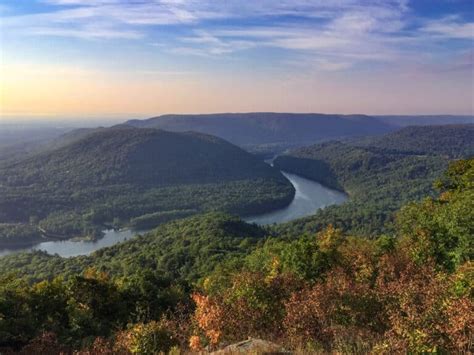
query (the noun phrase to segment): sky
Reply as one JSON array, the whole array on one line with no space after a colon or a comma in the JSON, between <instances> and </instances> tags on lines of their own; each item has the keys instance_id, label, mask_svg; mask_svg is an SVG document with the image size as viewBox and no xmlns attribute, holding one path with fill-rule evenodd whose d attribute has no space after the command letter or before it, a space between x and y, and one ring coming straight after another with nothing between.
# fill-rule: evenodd
<instances>
[{"instance_id":1,"label":"sky","mask_svg":"<svg viewBox=\"0 0 474 355\"><path fill-rule=\"evenodd\" d=\"M474 0L146 0L0 0L0 117L145 117L168 113L242 112L260 111L387 114L474 114Z\"/></svg>"}]
</instances>

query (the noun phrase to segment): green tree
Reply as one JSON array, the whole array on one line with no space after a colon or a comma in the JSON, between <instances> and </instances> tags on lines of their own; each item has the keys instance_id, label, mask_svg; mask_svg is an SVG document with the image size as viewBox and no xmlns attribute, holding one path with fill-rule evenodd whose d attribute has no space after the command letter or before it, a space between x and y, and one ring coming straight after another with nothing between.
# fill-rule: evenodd
<instances>
[{"instance_id":1,"label":"green tree","mask_svg":"<svg viewBox=\"0 0 474 355\"><path fill-rule=\"evenodd\" d=\"M450 166L445 175L436 185L441 191L439 198L428 198L420 203L410 203L399 211L397 222L399 232L403 238L403 242L410 248L413 257L420 262L424 262L430 258L434 258L437 264L451 271L456 267L468 260L472 260L474 255L474 159L457 161Z\"/></svg>"}]
</instances>

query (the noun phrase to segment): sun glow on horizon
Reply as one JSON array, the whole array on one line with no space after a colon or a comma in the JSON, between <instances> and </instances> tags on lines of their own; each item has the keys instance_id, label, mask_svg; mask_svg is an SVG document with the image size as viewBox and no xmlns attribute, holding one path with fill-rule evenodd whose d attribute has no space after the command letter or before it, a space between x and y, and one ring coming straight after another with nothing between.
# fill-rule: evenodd
<instances>
[{"instance_id":1,"label":"sun glow on horizon","mask_svg":"<svg viewBox=\"0 0 474 355\"><path fill-rule=\"evenodd\" d=\"M474 12L468 1L458 1L456 6L441 0L437 6L422 6L416 1L391 0L383 3L370 0L345 0L336 2L300 1L276 3L265 1L258 5L233 0L220 5L208 0L199 3L152 1L147 4L131 5L118 0L68 1L55 0L39 1L29 0L21 7L16 1L7 0L0 10L0 116L99 116L130 115L151 116L164 113L197 113L265 111L384 114L473 114L474 90L473 46Z\"/></svg>"}]
</instances>

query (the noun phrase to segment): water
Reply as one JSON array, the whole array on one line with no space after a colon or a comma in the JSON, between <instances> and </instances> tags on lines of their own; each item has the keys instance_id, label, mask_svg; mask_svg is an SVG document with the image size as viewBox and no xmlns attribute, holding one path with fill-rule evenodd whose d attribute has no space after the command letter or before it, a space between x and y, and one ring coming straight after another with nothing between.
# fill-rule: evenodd
<instances>
[{"instance_id":1,"label":"water","mask_svg":"<svg viewBox=\"0 0 474 355\"><path fill-rule=\"evenodd\" d=\"M103 237L96 241L74 241L70 240L58 241L46 241L30 247L10 249L0 249L0 256L11 254L15 252L29 252L39 250L45 251L50 254L57 254L63 257L70 257L82 255L87 255L101 248L108 247L131 238L140 232L136 231L130 230L111 230L105 230Z\"/></svg>"},{"instance_id":2,"label":"water","mask_svg":"<svg viewBox=\"0 0 474 355\"><path fill-rule=\"evenodd\" d=\"M295 196L292 202L285 208L272 212L260 215L243 218L246 222L264 225L276 223L282 223L306 216L313 215L318 209L326 207L330 205L340 204L347 200L347 196L343 193L328 188L316 182L304 178L298 175L281 172L288 178L295 188Z\"/></svg>"},{"instance_id":3,"label":"water","mask_svg":"<svg viewBox=\"0 0 474 355\"><path fill-rule=\"evenodd\" d=\"M334 190L329 189L316 182L306 179L294 174L286 173L281 172L288 178L295 188L295 196L292 202L285 208L272 212L260 215L244 218L245 221L262 225L287 222L299 218L314 214L319 209L330 205L343 203L347 198L345 194ZM45 251L50 254L57 254L63 257L70 257L82 255L87 255L99 249L111 246L129 239L141 232L130 230L105 230L102 238L96 241L74 241L70 240L60 241L46 241L30 247L10 249L0 249L0 257L6 255L21 251L26 252L40 250Z\"/></svg>"}]
</instances>

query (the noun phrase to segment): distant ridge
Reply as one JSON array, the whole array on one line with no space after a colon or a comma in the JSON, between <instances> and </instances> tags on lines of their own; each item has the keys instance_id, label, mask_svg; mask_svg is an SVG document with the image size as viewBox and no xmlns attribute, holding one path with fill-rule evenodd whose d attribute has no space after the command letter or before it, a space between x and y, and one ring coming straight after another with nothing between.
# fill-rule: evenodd
<instances>
[{"instance_id":1,"label":"distant ridge","mask_svg":"<svg viewBox=\"0 0 474 355\"><path fill-rule=\"evenodd\" d=\"M338 114L302 113L253 112L249 113L184 114L174 114L164 115L142 120L129 120L123 124L141 128L158 128L175 132L194 131L214 135L241 146L272 144L281 144L291 146L302 146L327 140L376 135L384 134L411 125L430 125L463 124L474 123L474 116L438 115L398 115L372 116L359 114L342 115Z\"/></svg>"},{"instance_id":2,"label":"distant ridge","mask_svg":"<svg viewBox=\"0 0 474 355\"><path fill-rule=\"evenodd\" d=\"M141 128L158 128L171 131L194 131L214 135L239 145L274 144L284 143L301 145L331 139L381 134L394 130L393 126L366 115L351 115L304 113L287 113L256 112L252 113L228 113L189 115L165 115L142 120L130 120L124 124Z\"/></svg>"},{"instance_id":3,"label":"distant ridge","mask_svg":"<svg viewBox=\"0 0 474 355\"><path fill-rule=\"evenodd\" d=\"M386 115L382 116L372 116L385 123L400 127L413 126L443 125L452 124L474 124L474 115L405 115Z\"/></svg>"},{"instance_id":4,"label":"distant ridge","mask_svg":"<svg viewBox=\"0 0 474 355\"><path fill-rule=\"evenodd\" d=\"M454 124L450 125L409 126L385 135L376 137L370 137L354 140L351 145L370 148L375 148L381 151L393 153L436 155L444 155L454 159L464 157L469 157L474 155L474 124Z\"/></svg>"}]
</instances>

